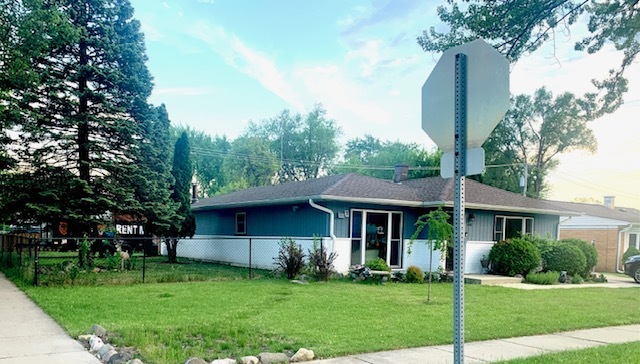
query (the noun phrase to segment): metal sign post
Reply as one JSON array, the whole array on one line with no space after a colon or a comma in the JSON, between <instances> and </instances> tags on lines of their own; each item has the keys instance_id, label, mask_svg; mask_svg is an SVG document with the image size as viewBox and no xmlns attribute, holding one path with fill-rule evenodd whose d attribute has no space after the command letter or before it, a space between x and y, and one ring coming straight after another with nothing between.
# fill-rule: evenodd
<instances>
[{"instance_id":1,"label":"metal sign post","mask_svg":"<svg viewBox=\"0 0 640 364\"><path fill-rule=\"evenodd\" d=\"M454 164L454 242L454 277L453 281L454 289L454 363L459 364L464 363L464 277L465 219L465 189L467 118L467 71L466 66L467 57L464 53L455 54L455 119L454 148L455 157Z\"/></svg>"}]
</instances>

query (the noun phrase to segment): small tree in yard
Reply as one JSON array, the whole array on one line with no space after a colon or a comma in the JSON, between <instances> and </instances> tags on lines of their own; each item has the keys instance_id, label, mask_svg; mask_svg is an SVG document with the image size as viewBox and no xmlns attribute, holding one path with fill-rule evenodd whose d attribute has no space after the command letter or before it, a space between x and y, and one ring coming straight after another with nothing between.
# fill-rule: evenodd
<instances>
[{"instance_id":1,"label":"small tree in yard","mask_svg":"<svg viewBox=\"0 0 640 364\"><path fill-rule=\"evenodd\" d=\"M177 262L177 247L179 238L190 237L194 235L196 226L195 219L190 207L191 197L190 191L193 169L190 157L190 150L189 141L186 132L183 132L181 136L177 141L175 145L173 160L173 167L171 172L174 178L171 197L173 201L179 203L178 212L178 217L172 224L169 230L169 235L165 240L167 248L168 261L172 263Z\"/></svg>"},{"instance_id":2,"label":"small tree in yard","mask_svg":"<svg viewBox=\"0 0 640 364\"><path fill-rule=\"evenodd\" d=\"M285 238L280 241L280 246L278 255L275 259L276 270L284 271L287 275L287 279L294 279L300 272L304 266L304 262L305 254L302 248L299 244L296 244L294 240L290 238Z\"/></svg>"},{"instance_id":3,"label":"small tree in yard","mask_svg":"<svg viewBox=\"0 0 640 364\"><path fill-rule=\"evenodd\" d=\"M429 265L428 288L427 303L431 302L430 301L431 294L433 250L438 249L446 252L447 242L451 240L453 236L453 227L448 221L451 216L439 207L439 208L419 217L415 224L416 230L410 239L409 246L409 255L411 252L411 247L413 243L418 237L425 227L428 227L427 238L427 243L429 246Z\"/></svg>"}]
</instances>

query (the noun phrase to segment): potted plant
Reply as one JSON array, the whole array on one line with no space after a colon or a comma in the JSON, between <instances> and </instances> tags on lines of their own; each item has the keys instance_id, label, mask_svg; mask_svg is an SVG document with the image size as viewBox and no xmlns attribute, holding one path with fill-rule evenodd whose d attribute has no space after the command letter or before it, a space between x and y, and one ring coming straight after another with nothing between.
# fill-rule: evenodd
<instances>
[{"instance_id":1,"label":"potted plant","mask_svg":"<svg viewBox=\"0 0 640 364\"><path fill-rule=\"evenodd\" d=\"M483 269L488 269L489 265L489 260L486 255L483 255L481 261L480 260Z\"/></svg>"}]
</instances>

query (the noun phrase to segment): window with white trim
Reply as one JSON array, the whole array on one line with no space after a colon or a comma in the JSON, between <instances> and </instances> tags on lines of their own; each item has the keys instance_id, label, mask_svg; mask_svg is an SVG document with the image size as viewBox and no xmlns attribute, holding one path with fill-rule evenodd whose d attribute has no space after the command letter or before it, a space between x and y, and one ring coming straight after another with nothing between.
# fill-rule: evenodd
<instances>
[{"instance_id":1,"label":"window with white trim","mask_svg":"<svg viewBox=\"0 0 640 364\"><path fill-rule=\"evenodd\" d=\"M499 241L504 240L518 236L521 234L533 235L534 219L530 217L495 215L494 234L494 240Z\"/></svg>"},{"instance_id":2,"label":"window with white trim","mask_svg":"<svg viewBox=\"0 0 640 364\"><path fill-rule=\"evenodd\" d=\"M640 249L640 242L638 238L638 234L632 233L630 233L629 236L629 247L634 247L638 249Z\"/></svg>"},{"instance_id":3,"label":"window with white trim","mask_svg":"<svg viewBox=\"0 0 640 364\"><path fill-rule=\"evenodd\" d=\"M352 246L351 253L351 265L363 264L370 260L377 258L381 258L386 261L389 266L396 268L402 266L403 239L403 213L399 211L373 210L362 209L352 209L350 213L350 234Z\"/></svg>"},{"instance_id":4,"label":"window with white trim","mask_svg":"<svg viewBox=\"0 0 640 364\"><path fill-rule=\"evenodd\" d=\"M246 227L246 212L239 212L235 214L235 234L238 235L246 235L247 232Z\"/></svg>"}]
</instances>

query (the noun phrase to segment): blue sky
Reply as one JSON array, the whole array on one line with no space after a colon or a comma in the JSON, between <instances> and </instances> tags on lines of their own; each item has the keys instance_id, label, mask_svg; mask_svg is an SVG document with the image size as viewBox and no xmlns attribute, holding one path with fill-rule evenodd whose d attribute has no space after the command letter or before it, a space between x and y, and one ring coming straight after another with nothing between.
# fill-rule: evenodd
<instances>
[{"instance_id":1,"label":"blue sky","mask_svg":"<svg viewBox=\"0 0 640 364\"><path fill-rule=\"evenodd\" d=\"M432 25L439 26L435 10L441 2L410 0L308 1L276 0L168 0L164 1L132 0L136 18L141 21L146 40L149 68L154 77L155 87L151 100L155 104L165 103L173 122L234 139L244 130L248 121L270 118L285 109L304 113L321 102L343 131L342 142L369 133L381 139L414 142L431 149L434 145L420 128L420 89L440 55L423 53L415 38ZM640 111L639 66L635 65L628 72L632 77L627 103L621 110L591 124L599 141L599 152L593 155L575 151L562 157L560 166L550 180L554 185L550 198L570 200L579 196L602 200L604 194L617 195L619 204L640 208L640 194L635 186L640 178L640 123L634 121ZM511 69L511 93L532 93L536 88L544 86L556 93L570 91L580 94L589 88L590 78L605 76L608 69L615 67L619 56L611 48L587 58L570 50L584 29L556 36L555 46L548 46L522 60Z\"/></svg>"}]
</instances>

